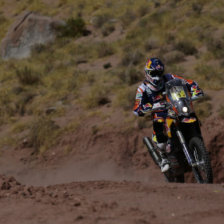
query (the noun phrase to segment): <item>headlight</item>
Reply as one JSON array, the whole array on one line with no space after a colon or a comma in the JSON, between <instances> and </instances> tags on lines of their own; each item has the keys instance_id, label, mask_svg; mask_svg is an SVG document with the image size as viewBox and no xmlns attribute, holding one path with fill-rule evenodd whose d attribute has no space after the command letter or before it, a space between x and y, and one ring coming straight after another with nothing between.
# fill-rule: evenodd
<instances>
[{"instance_id":1,"label":"headlight","mask_svg":"<svg viewBox=\"0 0 224 224\"><path fill-rule=\"evenodd\" d=\"M186 113L188 112L188 108L187 107L183 107L182 110L185 114Z\"/></svg>"}]
</instances>

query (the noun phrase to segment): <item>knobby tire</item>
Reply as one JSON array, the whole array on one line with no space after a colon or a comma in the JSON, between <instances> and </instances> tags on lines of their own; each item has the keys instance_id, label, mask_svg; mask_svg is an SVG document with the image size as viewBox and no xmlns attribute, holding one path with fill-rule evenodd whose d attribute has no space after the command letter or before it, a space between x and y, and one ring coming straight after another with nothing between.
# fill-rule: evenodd
<instances>
[{"instance_id":1,"label":"knobby tire","mask_svg":"<svg viewBox=\"0 0 224 224\"><path fill-rule=\"evenodd\" d=\"M191 153L194 159L194 152L196 149L199 159L204 162L203 165L199 165L195 167L192 168L193 173L195 178L198 183L213 183L213 175L210 158L209 154L206 149L205 147L202 139L198 137L193 137L189 142L189 146ZM204 178L203 176L202 174L204 174Z\"/></svg>"}]
</instances>

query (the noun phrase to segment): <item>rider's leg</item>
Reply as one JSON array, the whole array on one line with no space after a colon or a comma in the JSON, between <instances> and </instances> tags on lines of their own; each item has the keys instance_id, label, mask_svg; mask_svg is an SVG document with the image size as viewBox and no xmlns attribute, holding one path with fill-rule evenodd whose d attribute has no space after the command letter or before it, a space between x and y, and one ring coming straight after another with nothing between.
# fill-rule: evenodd
<instances>
[{"instance_id":1,"label":"rider's leg","mask_svg":"<svg viewBox=\"0 0 224 224\"><path fill-rule=\"evenodd\" d=\"M162 172L166 172L170 167L170 162L169 162L165 153L167 138L167 137L164 133L164 124L163 120L158 120L158 119L153 121L153 128L156 135L158 151L159 151L162 159L161 164L161 170Z\"/></svg>"}]
</instances>

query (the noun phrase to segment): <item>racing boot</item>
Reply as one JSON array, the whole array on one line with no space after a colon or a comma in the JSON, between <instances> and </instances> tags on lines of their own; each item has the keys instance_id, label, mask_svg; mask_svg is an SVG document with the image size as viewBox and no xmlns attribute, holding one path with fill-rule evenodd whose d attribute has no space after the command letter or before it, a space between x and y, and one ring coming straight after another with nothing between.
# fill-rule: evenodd
<instances>
[{"instance_id":1,"label":"racing boot","mask_svg":"<svg viewBox=\"0 0 224 224\"><path fill-rule=\"evenodd\" d=\"M161 172L165 172L169 170L170 168L170 164L169 160L168 160L166 155L165 153L166 143L158 143L157 145L161 158L162 159L160 164L161 170Z\"/></svg>"}]
</instances>

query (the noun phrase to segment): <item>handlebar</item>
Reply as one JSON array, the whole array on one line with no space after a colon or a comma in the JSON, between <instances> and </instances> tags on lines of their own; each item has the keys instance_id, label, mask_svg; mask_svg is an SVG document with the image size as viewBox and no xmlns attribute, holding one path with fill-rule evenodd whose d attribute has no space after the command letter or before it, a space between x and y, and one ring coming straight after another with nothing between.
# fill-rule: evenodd
<instances>
[{"instance_id":1,"label":"handlebar","mask_svg":"<svg viewBox=\"0 0 224 224\"><path fill-rule=\"evenodd\" d=\"M166 101L162 101L164 102L160 103L159 102L160 106L153 108L154 106L152 108L145 111L142 111L143 114L145 114L149 112L153 113L154 112L162 111L163 110L167 110L171 109L172 111L173 106L172 104ZM203 97L205 95L203 94L199 94L201 95L194 96L190 98L191 101L195 101ZM161 93L164 95L167 93L165 92Z\"/></svg>"}]
</instances>

